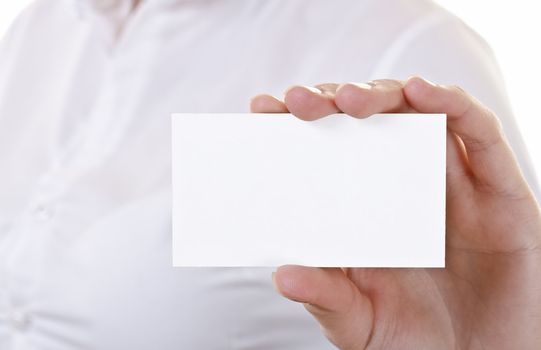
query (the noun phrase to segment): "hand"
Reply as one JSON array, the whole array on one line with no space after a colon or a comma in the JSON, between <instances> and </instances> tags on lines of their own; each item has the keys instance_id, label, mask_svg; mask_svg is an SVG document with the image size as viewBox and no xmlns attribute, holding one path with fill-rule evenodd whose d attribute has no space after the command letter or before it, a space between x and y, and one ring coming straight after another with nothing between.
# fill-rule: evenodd
<instances>
[{"instance_id":1,"label":"hand","mask_svg":"<svg viewBox=\"0 0 541 350\"><path fill-rule=\"evenodd\" d=\"M435 85L415 76L407 81L379 80L364 84L322 84L314 88L295 86L288 90L283 101L268 95L259 95L252 99L251 108L252 112L290 112L303 120L315 120L329 114L341 112L362 119L376 113L395 112L446 113L448 117L447 162L446 269L315 268L298 266L281 266L273 276L275 287L284 297L303 303L308 311L317 319L329 340L342 349L541 349L541 216L539 207L523 177L498 121L493 113L458 87Z\"/></svg>"}]
</instances>

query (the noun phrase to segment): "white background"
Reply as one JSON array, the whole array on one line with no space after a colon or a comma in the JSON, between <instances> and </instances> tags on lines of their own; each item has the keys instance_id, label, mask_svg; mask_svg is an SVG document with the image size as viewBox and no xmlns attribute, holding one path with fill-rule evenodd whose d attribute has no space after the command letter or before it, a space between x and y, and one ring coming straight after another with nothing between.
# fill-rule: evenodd
<instances>
[{"instance_id":1,"label":"white background","mask_svg":"<svg viewBox=\"0 0 541 350\"><path fill-rule=\"evenodd\" d=\"M541 169L541 138L537 135L541 130L541 114L537 103L541 100L541 89L539 85L541 81L541 9L538 1L528 0L501 1L467 0L439 0L438 2L456 14L485 38L492 47L499 61L504 74L508 90L519 125L529 149L530 154L539 173ZM2 35L13 19L31 0L1 0L0 5L0 35Z\"/></svg>"}]
</instances>

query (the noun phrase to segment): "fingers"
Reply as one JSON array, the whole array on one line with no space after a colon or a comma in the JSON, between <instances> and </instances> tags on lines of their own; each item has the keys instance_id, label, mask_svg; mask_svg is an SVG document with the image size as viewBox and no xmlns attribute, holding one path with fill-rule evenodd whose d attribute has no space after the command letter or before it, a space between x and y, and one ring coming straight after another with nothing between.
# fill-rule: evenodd
<instances>
[{"instance_id":1,"label":"fingers","mask_svg":"<svg viewBox=\"0 0 541 350\"><path fill-rule=\"evenodd\" d=\"M397 112L407 112L411 110L403 95L403 83L395 80L376 80L368 84L354 83L349 83L341 85L330 83L321 84L311 87L297 85L293 86L286 91L283 102L270 95L259 95L253 98L251 104L251 112L279 113L289 112L304 120L314 120L332 114L342 112L362 119L376 113Z\"/></svg>"},{"instance_id":2,"label":"fingers","mask_svg":"<svg viewBox=\"0 0 541 350\"><path fill-rule=\"evenodd\" d=\"M321 89L316 87L294 86L286 91L284 99L285 104L290 112L299 118L305 120L314 120L327 115L340 112L334 101L334 91L327 89ZM320 85L322 88L325 84Z\"/></svg>"},{"instance_id":3,"label":"fingers","mask_svg":"<svg viewBox=\"0 0 541 350\"><path fill-rule=\"evenodd\" d=\"M434 85L420 78L415 77L409 79L404 86L404 95L408 103L416 110L423 113L445 113L448 117L447 121L448 129L456 134L462 142L466 151L469 165L478 185L494 191L520 197L529 195L529 191L512 152L505 139L499 121L493 113L458 87Z\"/></svg>"},{"instance_id":4,"label":"fingers","mask_svg":"<svg viewBox=\"0 0 541 350\"><path fill-rule=\"evenodd\" d=\"M316 88L320 90L323 94L326 94L332 97L334 97L334 95L339 86L339 84L333 83L324 83L316 85L315 86Z\"/></svg>"},{"instance_id":5,"label":"fingers","mask_svg":"<svg viewBox=\"0 0 541 350\"><path fill-rule=\"evenodd\" d=\"M289 265L278 268L273 278L276 289L284 296L292 300L304 303L306 308L319 322L328 338L341 349L365 349L371 335L373 324L373 312L370 300L358 290L356 286L351 282L340 268L316 268Z\"/></svg>"},{"instance_id":6,"label":"fingers","mask_svg":"<svg viewBox=\"0 0 541 350\"><path fill-rule=\"evenodd\" d=\"M378 113L400 112L445 113L448 117L448 129L455 135L459 137L458 144L452 144L451 152L456 152L461 146L466 154L460 162L469 166L477 187L509 196L521 198L531 196L514 156L503 135L499 121L493 113L458 87L434 85L420 78L414 77L405 82L394 80L378 80L365 84L348 83L339 86L335 84L321 84L316 87L294 86L287 91L283 102L269 96L256 98L252 102L252 109L256 111L275 112L290 112L303 120L314 120L330 114L342 112L359 118L363 118Z\"/></svg>"},{"instance_id":7,"label":"fingers","mask_svg":"<svg viewBox=\"0 0 541 350\"><path fill-rule=\"evenodd\" d=\"M251 113L291 113L303 120L314 120L330 114L339 112L334 103L334 93L339 84L321 84L314 87L300 86L300 85L289 88L285 93L284 102L270 95L259 95L252 98L250 106Z\"/></svg>"},{"instance_id":8,"label":"fingers","mask_svg":"<svg viewBox=\"0 0 541 350\"><path fill-rule=\"evenodd\" d=\"M402 91L403 83L396 80L377 80L367 84L360 84L350 83L342 85L328 83L310 87L298 85L292 87L286 91L283 103L274 97L267 95L256 96L252 101L251 108L252 112L261 112L274 113L289 112L304 120L314 120L332 114L342 112L360 118L364 118L376 113L397 112L404 112L409 111L409 107L404 98Z\"/></svg>"},{"instance_id":9,"label":"fingers","mask_svg":"<svg viewBox=\"0 0 541 350\"><path fill-rule=\"evenodd\" d=\"M337 107L343 112L349 115L360 118L364 118L377 113L404 112L409 112L409 107L403 95L403 82L395 80L377 80L367 84L361 83L349 83L341 85L337 90L335 96L335 102Z\"/></svg>"},{"instance_id":10,"label":"fingers","mask_svg":"<svg viewBox=\"0 0 541 350\"><path fill-rule=\"evenodd\" d=\"M305 120L314 120L332 114L342 112L356 117L363 118L376 113L397 112L408 112L410 109L402 93L403 83L395 80L377 80L367 84L348 83L343 85L333 84L322 84L318 85L314 88L302 86L294 86L287 90L284 99L287 109L293 114L299 118Z\"/></svg>"},{"instance_id":11,"label":"fingers","mask_svg":"<svg viewBox=\"0 0 541 350\"><path fill-rule=\"evenodd\" d=\"M250 109L252 113L287 113L289 112L285 104L280 100L275 97L270 95L262 94L263 95L258 95L253 98L250 103Z\"/></svg>"}]
</instances>

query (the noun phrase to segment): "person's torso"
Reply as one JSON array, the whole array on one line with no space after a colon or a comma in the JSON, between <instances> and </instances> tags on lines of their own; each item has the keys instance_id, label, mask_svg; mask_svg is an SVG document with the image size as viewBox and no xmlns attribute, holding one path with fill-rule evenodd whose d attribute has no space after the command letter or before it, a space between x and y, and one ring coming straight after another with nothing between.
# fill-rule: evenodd
<instances>
[{"instance_id":1,"label":"person's torso","mask_svg":"<svg viewBox=\"0 0 541 350\"><path fill-rule=\"evenodd\" d=\"M381 55L404 23L389 23L387 28L375 30L385 5L375 1L305 2L281 1L143 1L112 48L107 49L107 33L90 13L79 15L62 0L37 3L18 26L21 38L8 43L12 53L1 61L0 76L0 305L0 348L5 349L151 349L332 349L303 307L284 300L272 290L269 268L172 268L171 263L170 192L170 114L174 112L248 112L249 97L264 92L279 94L293 83L309 84L370 79ZM425 4L405 15L415 18L433 10Z\"/></svg>"}]
</instances>

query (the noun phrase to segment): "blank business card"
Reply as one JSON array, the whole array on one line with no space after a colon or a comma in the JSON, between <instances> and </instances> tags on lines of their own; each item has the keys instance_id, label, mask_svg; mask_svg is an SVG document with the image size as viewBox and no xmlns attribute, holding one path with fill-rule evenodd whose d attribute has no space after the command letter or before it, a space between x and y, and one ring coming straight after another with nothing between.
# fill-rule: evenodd
<instances>
[{"instance_id":1,"label":"blank business card","mask_svg":"<svg viewBox=\"0 0 541 350\"><path fill-rule=\"evenodd\" d=\"M273 266L285 264L297 264L326 267L445 267L445 213L446 117L440 114L380 114L361 120L339 113L313 122L302 121L289 114L174 114L172 118L173 266Z\"/></svg>"}]
</instances>

